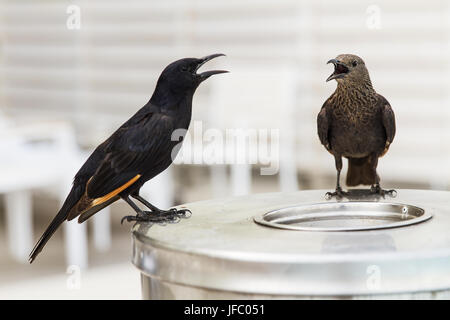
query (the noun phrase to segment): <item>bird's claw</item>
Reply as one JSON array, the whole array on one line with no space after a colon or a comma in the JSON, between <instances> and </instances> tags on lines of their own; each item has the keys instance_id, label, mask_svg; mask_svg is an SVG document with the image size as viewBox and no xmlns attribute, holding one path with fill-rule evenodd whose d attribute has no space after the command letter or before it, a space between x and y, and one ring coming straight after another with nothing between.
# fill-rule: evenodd
<instances>
[{"instance_id":1,"label":"bird's claw","mask_svg":"<svg viewBox=\"0 0 450 320\"><path fill-rule=\"evenodd\" d=\"M127 222L135 221L133 220L137 218L136 216L125 216L121 219L121 223L122 225L125 219Z\"/></svg>"},{"instance_id":2,"label":"bird's claw","mask_svg":"<svg viewBox=\"0 0 450 320\"><path fill-rule=\"evenodd\" d=\"M134 216L125 216L121 219L121 223L122 225L125 219L128 222L134 221L138 222L143 221L148 221L146 217L142 215L138 215Z\"/></svg>"},{"instance_id":3,"label":"bird's claw","mask_svg":"<svg viewBox=\"0 0 450 320\"><path fill-rule=\"evenodd\" d=\"M145 211L145 214L138 214L135 216L126 216L121 219L121 224L125 220L128 222L134 221L139 222L143 222L156 223L160 225L165 225L168 223L172 224L174 223L178 223L181 219L185 219L189 218L192 214L190 210L186 208L182 209L170 208L172 209L157 212L149 211Z\"/></svg>"},{"instance_id":4,"label":"bird's claw","mask_svg":"<svg viewBox=\"0 0 450 320\"><path fill-rule=\"evenodd\" d=\"M191 217L192 216L192 212L188 209L186 208L182 208L184 209L174 209L176 210L176 214L181 218L183 219L187 219Z\"/></svg>"},{"instance_id":5,"label":"bird's claw","mask_svg":"<svg viewBox=\"0 0 450 320\"><path fill-rule=\"evenodd\" d=\"M391 190L387 190L387 194L394 198L397 197L397 193L398 194L396 190L392 189Z\"/></svg>"},{"instance_id":6,"label":"bird's claw","mask_svg":"<svg viewBox=\"0 0 450 320\"><path fill-rule=\"evenodd\" d=\"M382 189L379 184L371 187L371 192L375 194L377 194L383 197L384 199L385 195L389 195L391 197L395 198L397 195L397 191L393 189L387 190L389 189Z\"/></svg>"},{"instance_id":7,"label":"bird's claw","mask_svg":"<svg viewBox=\"0 0 450 320\"><path fill-rule=\"evenodd\" d=\"M341 199L349 194L348 193L348 192L343 191L341 188L336 188L335 192L328 192L325 194L325 198L326 200L330 200L334 197L338 198L336 199Z\"/></svg>"}]
</instances>

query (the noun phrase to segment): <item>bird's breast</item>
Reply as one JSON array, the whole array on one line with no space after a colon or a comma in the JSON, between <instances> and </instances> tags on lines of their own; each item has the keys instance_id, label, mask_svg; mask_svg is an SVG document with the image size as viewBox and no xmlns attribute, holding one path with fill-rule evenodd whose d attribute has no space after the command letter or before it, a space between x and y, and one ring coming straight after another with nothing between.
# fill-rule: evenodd
<instances>
[{"instance_id":1,"label":"bird's breast","mask_svg":"<svg viewBox=\"0 0 450 320\"><path fill-rule=\"evenodd\" d=\"M348 105L334 108L333 111L330 132L330 141L332 150L345 156L354 157L365 157L371 153L381 151L384 147L386 139L379 113L375 109L370 106L357 106L349 104Z\"/></svg>"}]
</instances>

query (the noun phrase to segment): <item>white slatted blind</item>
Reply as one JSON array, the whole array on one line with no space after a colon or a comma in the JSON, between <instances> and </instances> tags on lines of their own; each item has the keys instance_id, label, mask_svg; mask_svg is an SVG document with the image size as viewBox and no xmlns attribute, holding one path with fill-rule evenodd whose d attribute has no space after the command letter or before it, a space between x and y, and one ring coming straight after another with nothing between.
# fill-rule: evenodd
<instances>
[{"instance_id":1,"label":"white slatted blind","mask_svg":"<svg viewBox=\"0 0 450 320\"><path fill-rule=\"evenodd\" d=\"M324 83L333 68L325 62L341 53L355 53L364 58L369 69L375 89L387 98L396 112L398 132L389 154L380 161L380 172L400 180L415 181L446 185L450 182L450 166L444 167L450 160L450 49L450 4L445 0L375 1L344 0L340 1L258 0L244 1L179 0L164 1L86 0L82 1L2 0L0 4L0 80L1 107L7 114L17 117L70 119L76 125L82 144L95 145L147 101L153 90L156 79L163 67L173 60L185 56L199 56L219 52L226 53L228 57L211 63L207 68L218 66L231 70L219 81L233 81L233 66L248 65L252 70L283 64L292 65L297 76L296 113L299 170L334 173L334 162L320 144L316 134L316 116L323 102L335 88L335 83ZM215 83L213 78L200 88L195 98L194 118L207 119L214 102L208 96ZM67 7L73 3L81 8L81 30L66 29ZM375 4L379 11L380 29L369 29L371 15L370 6ZM270 121L270 113L259 116ZM240 92L230 92L230 104L234 95ZM230 114L232 120L237 114Z\"/></svg>"}]
</instances>

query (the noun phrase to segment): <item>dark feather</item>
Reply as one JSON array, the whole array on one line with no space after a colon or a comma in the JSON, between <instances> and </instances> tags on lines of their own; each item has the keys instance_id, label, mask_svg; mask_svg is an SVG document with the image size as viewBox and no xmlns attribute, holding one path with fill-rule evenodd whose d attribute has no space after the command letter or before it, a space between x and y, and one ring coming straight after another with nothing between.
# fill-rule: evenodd
<instances>
[{"instance_id":1,"label":"dark feather","mask_svg":"<svg viewBox=\"0 0 450 320\"><path fill-rule=\"evenodd\" d=\"M395 135L396 131L395 116L393 111L389 103L385 98L380 95L378 95L380 99L379 100L381 105L382 115L382 121L386 134L386 138L388 143L390 144L393 142Z\"/></svg>"},{"instance_id":2,"label":"dark feather","mask_svg":"<svg viewBox=\"0 0 450 320\"><path fill-rule=\"evenodd\" d=\"M57 229L67 218L68 214L70 210L78 201L84 192L84 184L77 184L79 185L74 185L61 208L50 224L47 228L34 247L32 251L29 256L29 262L32 263L36 257Z\"/></svg>"},{"instance_id":3,"label":"dark feather","mask_svg":"<svg viewBox=\"0 0 450 320\"><path fill-rule=\"evenodd\" d=\"M329 101L328 99L324 104L321 110L318 115L317 119L318 131L319 138L322 144L329 150L330 148L328 137L329 133L329 117L327 111L327 105Z\"/></svg>"},{"instance_id":4,"label":"dark feather","mask_svg":"<svg viewBox=\"0 0 450 320\"><path fill-rule=\"evenodd\" d=\"M170 151L172 146L171 139L171 134L174 129L174 123L173 119L162 114L153 113L144 123L140 122L136 124L118 132L114 137L113 141L108 145L107 153L104 159L99 166L88 185L87 190L87 194L89 198L93 199L101 197L115 190L134 178L137 174L146 175L148 171L158 167L158 161L167 160L167 155Z\"/></svg>"}]
</instances>

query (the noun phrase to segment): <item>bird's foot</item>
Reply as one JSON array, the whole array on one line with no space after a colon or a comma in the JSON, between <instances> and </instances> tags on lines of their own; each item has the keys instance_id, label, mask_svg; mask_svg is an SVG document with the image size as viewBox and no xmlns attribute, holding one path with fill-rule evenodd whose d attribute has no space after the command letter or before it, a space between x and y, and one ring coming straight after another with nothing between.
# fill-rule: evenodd
<instances>
[{"instance_id":1,"label":"bird's foot","mask_svg":"<svg viewBox=\"0 0 450 320\"><path fill-rule=\"evenodd\" d=\"M325 198L328 200L333 199L331 198L336 197L338 199L342 199L344 197L348 196L348 192L343 191L342 188L338 187L339 188L336 188L335 192L328 192L325 194Z\"/></svg>"},{"instance_id":2,"label":"bird's foot","mask_svg":"<svg viewBox=\"0 0 450 320\"><path fill-rule=\"evenodd\" d=\"M188 218L193 214L188 208L181 209L172 208L168 210L152 211L144 211L143 213L139 213L135 216L126 216L121 219L122 224L125 220L128 222L134 221L138 222L142 222L157 223L163 225L170 223L178 223L182 219Z\"/></svg>"},{"instance_id":3,"label":"bird's foot","mask_svg":"<svg viewBox=\"0 0 450 320\"><path fill-rule=\"evenodd\" d=\"M393 189L387 190L389 189L382 189L380 185L378 184L371 186L371 188L370 190L372 194L377 194L384 198L387 195L394 198L397 196L397 191Z\"/></svg>"}]
</instances>

